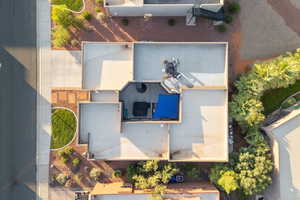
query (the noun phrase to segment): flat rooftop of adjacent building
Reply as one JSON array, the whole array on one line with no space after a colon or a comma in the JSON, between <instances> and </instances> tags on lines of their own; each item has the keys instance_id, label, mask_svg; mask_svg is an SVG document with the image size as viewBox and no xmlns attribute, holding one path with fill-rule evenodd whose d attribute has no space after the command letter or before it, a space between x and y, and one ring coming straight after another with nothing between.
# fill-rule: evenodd
<instances>
[{"instance_id":1,"label":"flat rooftop of adjacent building","mask_svg":"<svg viewBox=\"0 0 300 200\"><path fill-rule=\"evenodd\" d=\"M275 159L275 164L279 169L279 176L275 176L277 187L272 189L274 193L280 191L280 197L284 199L299 199L300 183L300 170L299 172L300 164L299 150L300 142L300 109L294 111L287 116L271 125L265 129L270 137L275 140L278 145L275 150L279 151L273 153L278 154L279 158Z\"/></svg>"},{"instance_id":2,"label":"flat rooftop of adjacent building","mask_svg":"<svg viewBox=\"0 0 300 200\"><path fill-rule=\"evenodd\" d=\"M189 182L191 183L172 184L168 185L166 191L164 195L164 199L181 200L219 200L219 191L215 187L210 184L203 182ZM147 190L140 190L136 189L134 193L131 193L131 188L122 187L123 183L121 182L112 183L106 184L97 183L95 187L91 192L95 200L122 200L126 199L135 200L146 200L150 199L151 195L151 191Z\"/></svg>"},{"instance_id":3,"label":"flat rooftop of adjacent building","mask_svg":"<svg viewBox=\"0 0 300 200\"><path fill-rule=\"evenodd\" d=\"M227 43L177 43L161 42L113 43L99 43L85 42L83 46L83 89L100 91L93 95L91 102L80 103L79 110L80 125L79 132L81 140L89 143L89 149L93 154L95 159L120 160L141 160L160 159L176 161L199 161L208 162L227 161L228 157L227 128L227 103L227 54L228 48ZM158 98L154 96L165 92L159 85L164 80L164 60L179 60L178 70L183 78L177 80L178 91L180 96L179 111L179 119L171 121L124 121L123 117L126 110L124 106L131 108L127 104L134 102L135 98L139 101L149 101L152 105ZM135 86L128 88L128 82L145 82L151 90L148 97L134 93L130 94L120 91L135 91ZM125 104L120 100L130 102ZM156 110L155 106L151 109Z\"/></svg>"},{"instance_id":4,"label":"flat rooftop of adjacent building","mask_svg":"<svg viewBox=\"0 0 300 200\"><path fill-rule=\"evenodd\" d=\"M148 5L146 4L150 5L164 4L183 5L193 5L199 1L196 0L105 0L105 5L108 6L122 5L127 6ZM199 2L202 4L220 4L221 2L221 0L203 0Z\"/></svg>"},{"instance_id":5,"label":"flat rooftop of adjacent building","mask_svg":"<svg viewBox=\"0 0 300 200\"><path fill-rule=\"evenodd\" d=\"M144 4L194 4L198 1L196 0L144 0ZM215 4L220 3L220 0L202 0L201 3L204 4Z\"/></svg>"}]
</instances>

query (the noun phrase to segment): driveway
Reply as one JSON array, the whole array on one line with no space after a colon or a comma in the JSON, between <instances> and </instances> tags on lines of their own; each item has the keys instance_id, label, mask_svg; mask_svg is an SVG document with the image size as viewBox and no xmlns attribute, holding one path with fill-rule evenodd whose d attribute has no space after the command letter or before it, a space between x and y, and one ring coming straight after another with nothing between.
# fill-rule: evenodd
<instances>
[{"instance_id":1,"label":"driveway","mask_svg":"<svg viewBox=\"0 0 300 200\"><path fill-rule=\"evenodd\" d=\"M300 2L296 0L274 1L276 0L240 0L241 8L240 18L241 26L241 44L240 55L241 59L251 59L256 58L256 59L273 57L281 54L287 51L292 51L300 47L300 24L299 26L300 10L294 6L300 7Z\"/></svg>"}]
</instances>

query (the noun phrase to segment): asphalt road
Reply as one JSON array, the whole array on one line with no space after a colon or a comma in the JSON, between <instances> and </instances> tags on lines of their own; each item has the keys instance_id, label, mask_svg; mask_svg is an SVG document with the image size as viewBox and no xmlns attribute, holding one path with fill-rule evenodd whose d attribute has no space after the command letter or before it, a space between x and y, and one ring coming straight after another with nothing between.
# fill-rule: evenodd
<instances>
[{"instance_id":1,"label":"asphalt road","mask_svg":"<svg viewBox=\"0 0 300 200\"><path fill-rule=\"evenodd\" d=\"M35 199L36 181L35 165L36 159L36 68L37 64L36 43L36 0L0 0L0 97L0 200L28 200Z\"/></svg>"}]
</instances>

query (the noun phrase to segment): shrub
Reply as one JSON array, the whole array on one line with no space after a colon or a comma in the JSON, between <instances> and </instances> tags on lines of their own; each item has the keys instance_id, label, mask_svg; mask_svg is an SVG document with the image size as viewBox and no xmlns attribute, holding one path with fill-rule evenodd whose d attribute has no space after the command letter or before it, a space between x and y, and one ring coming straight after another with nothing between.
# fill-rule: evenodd
<instances>
[{"instance_id":1,"label":"shrub","mask_svg":"<svg viewBox=\"0 0 300 200\"><path fill-rule=\"evenodd\" d=\"M65 184L69 177L68 175L61 173L56 176L56 181L61 185L65 185Z\"/></svg>"},{"instance_id":2,"label":"shrub","mask_svg":"<svg viewBox=\"0 0 300 200\"><path fill-rule=\"evenodd\" d=\"M229 13L234 14L238 13L240 10L240 6L238 2L232 2L228 4L228 8L227 8Z\"/></svg>"},{"instance_id":3,"label":"shrub","mask_svg":"<svg viewBox=\"0 0 300 200\"><path fill-rule=\"evenodd\" d=\"M235 84L238 90L238 94L234 95L233 100L230 104L230 114L242 127L244 131L259 127L265 118L263 113L265 109L262 102L261 103L261 98L264 99L265 103L274 104L274 100L272 101L268 100L263 97L265 91L269 91L270 89L281 88L285 88L295 83L299 79L300 75L300 54L300 48L294 54L288 53L284 56L280 56L274 59L254 64L251 71L243 75ZM277 95L279 93L274 93L273 95ZM278 96L275 98L279 98Z\"/></svg>"},{"instance_id":4,"label":"shrub","mask_svg":"<svg viewBox=\"0 0 300 200\"><path fill-rule=\"evenodd\" d=\"M54 186L56 183L56 175L54 174L50 176L49 180L49 184L52 186Z\"/></svg>"},{"instance_id":5,"label":"shrub","mask_svg":"<svg viewBox=\"0 0 300 200\"><path fill-rule=\"evenodd\" d=\"M137 174L138 172L137 165L136 163L134 164L130 164L127 168L126 172L126 176L128 180L130 183L134 183L133 176Z\"/></svg>"},{"instance_id":6,"label":"shrub","mask_svg":"<svg viewBox=\"0 0 300 200\"><path fill-rule=\"evenodd\" d=\"M173 164L169 163L164 163L154 160L152 161L141 161L136 164L132 164L128 169L127 174L128 174L132 175L129 180L134 184L136 188L143 189L154 189L154 193L157 194L162 195L164 192L166 188L165 184L167 184L172 176L179 171L178 170Z\"/></svg>"},{"instance_id":7,"label":"shrub","mask_svg":"<svg viewBox=\"0 0 300 200\"><path fill-rule=\"evenodd\" d=\"M73 26L74 27L79 29L83 27L83 19L80 15L75 17L74 16L72 24Z\"/></svg>"},{"instance_id":8,"label":"shrub","mask_svg":"<svg viewBox=\"0 0 300 200\"><path fill-rule=\"evenodd\" d=\"M71 10L79 12L82 9L83 5L83 0L51 0L51 3L54 5L62 5L67 6L65 7Z\"/></svg>"},{"instance_id":9,"label":"shrub","mask_svg":"<svg viewBox=\"0 0 300 200\"><path fill-rule=\"evenodd\" d=\"M270 185L271 181L271 175L273 167L273 162L269 147L264 141L259 144L254 145L256 146L246 148L242 148L239 153L234 153L230 155L230 162L227 164L218 164L213 167L209 176L210 180L227 193L229 193L238 189L246 195L252 195L256 194L261 193Z\"/></svg>"},{"instance_id":10,"label":"shrub","mask_svg":"<svg viewBox=\"0 0 300 200\"><path fill-rule=\"evenodd\" d=\"M69 158L67 157L61 157L60 159L65 165L69 160Z\"/></svg>"},{"instance_id":11,"label":"shrub","mask_svg":"<svg viewBox=\"0 0 300 200\"><path fill-rule=\"evenodd\" d=\"M80 184L83 178L83 174L79 173L77 174L75 174L73 178L75 182Z\"/></svg>"},{"instance_id":12,"label":"shrub","mask_svg":"<svg viewBox=\"0 0 300 200\"><path fill-rule=\"evenodd\" d=\"M283 108L285 109L296 104L297 102L297 100L293 97L288 98L286 101L283 102L282 107Z\"/></svg>"},{"instance_id":13,"label":"shrub","mask_svg":"<svg viewBox=\"0 0 300 200\"><path fill-rule=\"evenodd\" d=\"M70 41L71 37L71 36L68 30L61 26L58 26L54 28L52 32L53 42L53 46L56 47L62 47L64 46Z\"/></svg>"},{"instance_id":14,"label":"shrub","mask_svg":"<svg viewBox=\"0 0 300 200\"><path fill-rule=\"evenodd\" d=\"M230 15L226 15L225 17L225 21L224 19L225 23L230 24L233 22L233 17Z\"/></svg>"},{"instance_id":15,"label":"shrub","mask_svg":"<svg viewBox=\"0 0 300 200\"><path fill-rule=\"evenodd\" d=\"M113 179L114 178L118 178L118 177L122 176L122 174L121 170L117 170L119 169L115 170L112 174Z\"/></svg>"},{"instance_id":16,"label":"shrub","mask_svg":"<svg viewBox=\"0 0 300 200\"><path fill-rule=\"evenodd\" d=\"M91 178L95 180L96 181L98 181L100 179L101 171L101 170L97 168L93 168L90 172L90 174L89 174Z\"/></svg>"},{"instance_id":17,"label":"shrub","mask_svg":"<svg viewBox=\"0 0 300 200\"><path fill-rule=\"evenodd\" d=\"M95 12L101 12L101 8L97 7L95 8Z\"/></svg>"},{"instance_id":18,"label":"shrub","mask_svg":"<svg viewBox=\"0 0 300 200\"><path fill-rule=\"evenodd\" d=\"M65 152L64 150L60 150L58 153L60 160L65 164L69 161L69 157L68 156Z\"/></svg>"},{"instance_id":19,"label":"shrub","mask_svg":"<svg viewBox=\"0 0 300 200\"><path fill-rule=\"evenodd\" d=\"M176 20L172 18L168 20L168 25L170 26L174 26L176 24Z\"/></svg>"},{"instance_id":20,"label":"shrub","mask_svg":"<svg viewBox=\"0 0 300 200\"><path fill-rule=\"evenodd\" d=\"M92 16L90 12L86 10L82 12L81 15L84 19L89 21L90 19L91 21Z\"/></svg>"},{"instance_id":21,"label":"shrub","mask_svg":"<svg viewBox=\"0 0 300 200\"><path fill-rule=\"evenodd\" d=\"M79 43L78 40L74 39L70 41L72 42L71 43L72 47L76 47Z\"/></svg>"},{"instance_id":22,"label":"shrub","mask_svg":"<svg viewBox=\"0 0 300 200\"><path fill-rule=\"evenodd\" d=\"M129 24L129 20L127 18L123 18L121 21L121 22L124 26L128 26Z\"/></svg>"},{"instance_id":23,"label":"shrub","mask_svg":"<svg viewBox=\"0 0 300 200\"><path fill-rule=\"evenodd\" d=\"M81 160L80 159L76 157L76 159L75 157L72 161L73 166L78 166L80 164Z\"/></svg>"},{"instance_id":24,"label":"shrub","mask_svg":"<svg viewBox=\"0 0 300 200\"><path fill-rule=\"evenodd\" d=\"M65 152L66 151L61 150L58 152L58 156L61 158L62 157L67 157L67 156Z\"/></svg>"},{"instance_id":25,"label":"shrub","mask_svg":"<svg viewBox=\"0 0 300 200\"><path fill-rule=\"evenodd\" d=\"M218 180L217 183L220 187L224 189L224 191L228 194L238 189L239 188L238 181L238 177L236 173L232 170L231 170L224 172Z\"/></svg>"},{"instance_id":26,"label":"shrub","mask_svg":"<svg viewBox=\"0 0 300 200\"><path fill-rule=\"evenodd\" d=\"M220 24L222 25L217 25L216 28L218 32L223 33L227 31L227 28L225 24Z\"/></svg>"},{"instance_id":27,"label":"shrub","mask_svg":"<svg viewBox=\"0 0 300 200\"><path fill-rule=\"evenodd\" d=\"M52 13L51 17L54 22L59 25L63 26L65 28L69 27L73 22L73 18L74 18L71 12L71 11L65 9L65 6L57 5L56 6L52 6Z\"/></svg>"},{"instance_id":28,"label":"shrub","mask_svg":"<svg viewBox=\"0 0 300 200\"><path fill-rule=\"evenodd\" d=\"M270 149L266 143L262 143L251 148L241 149L237 165L235 166L235 170L239 176L240 187L245 195L252 195L256 194L261 193L270 185L272 181L271 177L271 173L273 169L273 163L271 154Z\"/></svg>"},{"instance_id":29,"label":"shrub","mask_svg":"<svg viewBox=\"0 0 300 200\"><path fill-rule=\"evenodd\" d=\"M66 181L65 186L70 188L71 187L74 185L74 181L70 179Z\"/></svg>"},{"instance_id":30,"label":"shrub","mask_svg":"<svg viewBox=\"0 0 300 200\"><path fill-rule=\"evenodd\" d=\"M69 156L73 154L74 153L74 149L70 146L65 147L63 150L65 153L65 154Z\"/></svg>"},{"instance_id":31,"label":"shrub","mask_svg":"<svg viewBox=\"0 0 300 200\"><path fill-rule=\"evenodd\" d=\"M100 21L100 22L106 18L104 17L106 17L104 13L100 12L96 14L96 19Z\"/></svg>"},{"instance_id":32,"label":"shrub","mask_svg":"<svg viewBox=\"0 0 300 200\"><path fill-rule=\"evenodd\" d=\"M186 173L187 176L194 180L197 180L199 178L200 174L200 170L196 168L193 168L189 169Z\"/></svg>"}]
</instances>

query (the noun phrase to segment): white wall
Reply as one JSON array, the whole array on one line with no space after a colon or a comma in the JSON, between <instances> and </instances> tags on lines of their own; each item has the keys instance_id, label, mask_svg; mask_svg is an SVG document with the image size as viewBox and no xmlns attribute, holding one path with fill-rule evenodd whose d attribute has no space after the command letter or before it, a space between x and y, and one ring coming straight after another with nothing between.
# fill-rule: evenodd
<instances>
[{"instance_id":1,"label":"white wall","mask_svg":"<svg viewBox=\"0 0 300 200\"><path fill-rule=\"evenodd\" d=\"M152 16L186 16L188 10L192 8L194 4L143 4L145 5L131 6L122 5L108 6L107 8L112 16L143 16L146 14L152 14ZM222 1L218 4L203 4L199 7L216 12L223 6L223 2Z\"/></svg>"},{"instance_id":2,"label":"white wall","mask_svg":"<svg viewBox=\"0 0 300 200\"><path fill-rule=\"evenodd\" d=\"M145 5L141 7L133 7L117 6L107 7L109 10L111 15L114 16L143 16L146 14L152 14L152 16L186 16L188 9L192 8L193 4L173 5L162 5L156 4L158 5Z\"/></svg>"}]
</instances>

